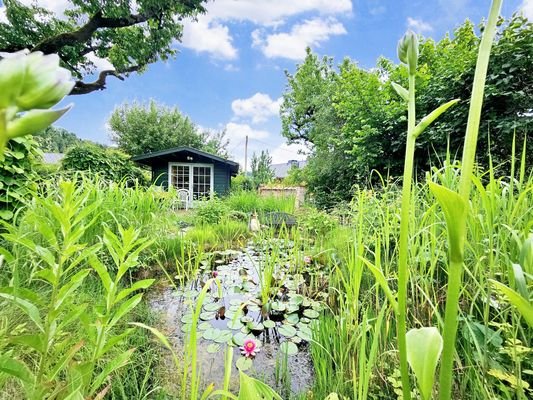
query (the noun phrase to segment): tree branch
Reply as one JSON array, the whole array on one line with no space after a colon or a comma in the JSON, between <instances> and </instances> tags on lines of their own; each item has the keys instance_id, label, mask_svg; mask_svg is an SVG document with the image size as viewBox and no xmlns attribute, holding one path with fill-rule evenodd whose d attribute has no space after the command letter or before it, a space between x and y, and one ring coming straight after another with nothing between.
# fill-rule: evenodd
<instances>
[{"instance_id":1,"label":"tree branch","mask_svg":"<svg viewBox=\"0 0 533 400\"><path fill-rule=\"evenodd\" d=\"M88 22L75 31L62 33L46 39L42 41L33 48L31 52L40 51L45 54L58 53L64 47L87 42L99 28L118 28L131 26L145 22L154 16L150 14L143 15L141 14L131 15L127 17L115 18L107 18L102 16L102 11L98 11L94 16L90 18Z\"/></svg>"},{"instance_id":2,"label":"tree branch","mask_svg":"<svg viewBox=\"0 0 533 400\"><path fill-rule=\"evenodd\" d=\"M124 74L128 74L137 71L142 67L138 66L132 66L124 71L120 72L113 70L109 70L101 71L98 77L95 81L91 82L76 81L76 83L70 94L71 95L76 95L87 94L99 90L104 90L106 87L106 80L108 76L113 76L122 81L125 79Z\"/></svg>"}]
</instances>

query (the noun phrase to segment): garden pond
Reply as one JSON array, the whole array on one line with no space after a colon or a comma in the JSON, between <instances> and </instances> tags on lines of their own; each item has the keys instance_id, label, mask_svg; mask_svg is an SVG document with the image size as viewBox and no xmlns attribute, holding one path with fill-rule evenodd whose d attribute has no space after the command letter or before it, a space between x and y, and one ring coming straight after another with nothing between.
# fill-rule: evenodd
<instances>
[{"instance_id":1,"label":"garden pond","mask_svg":"<svg viewBox=\"0 0 533 400\"><path fill-rule=\"evenodd\" d=\"M193 316L201 290L207 284L211 285L204 300L197 324L198 340L198 365L202 378L202 388L211 383L223 383L226 346L231 344L234 354L231 386L238 384L238 368L250 375L259 378L286 395L304 392L311 387L313 380L313 368L309 351L309 343L312 339L312 327L316 326L327 297L327 276L322 265L289 240L271 239L262 241L250 242L240 250L229 250L210 253L202 258L196 278L182 286L161 287L152 293L150 299L151 308L160 315L160 327L177 349L182 349L192 328ZM253 355L244 353L243 345L252 338L256 347ZM213 282L212 278L218 278L220 288Z\"/></svg>"}]
</instances>

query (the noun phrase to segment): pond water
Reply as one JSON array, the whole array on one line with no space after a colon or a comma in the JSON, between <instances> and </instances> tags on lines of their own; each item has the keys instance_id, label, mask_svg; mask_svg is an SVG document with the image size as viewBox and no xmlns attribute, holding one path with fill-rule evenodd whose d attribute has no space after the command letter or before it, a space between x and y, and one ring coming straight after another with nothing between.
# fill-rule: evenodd
<instances>
[{"instance_id":1,"label":"pond water","mask_svg":"<svg viewBox=\"0 0 533 400\"><path fill-rule=\"evenodd\" d=\"M224 355L228 344L232 345L233 353L232 390L237 391L238 372L236 364L250 375L264 381L276 389L285 399L290 394L302 393L309 389L313 381L313 372L308 343L312 335L312 329L323 306L320 300L324 293L312 290L309 284L309 278L311 271L315 282L320 274L320 266L313 265L309 257L296 265L290 258L304 257L279 240L259 245L250 243L240 251L215 252L201 263L202 272L197 279L180 288L165 287L151 293L150 306L161 316L160 327L178 349L182 349L183 343L188 337L199 292L209 278L216 276L222 287L222 296L213 283L204 302L198 323L198 365L201 370L202 388L213 382L220 388L224 377ZM239 348L245 340L254 338L259 349L255 357L244 359ZM263 305L261 299L262 288L264 293L268 293L268 298Z\"/></svg>"}]
</instances>

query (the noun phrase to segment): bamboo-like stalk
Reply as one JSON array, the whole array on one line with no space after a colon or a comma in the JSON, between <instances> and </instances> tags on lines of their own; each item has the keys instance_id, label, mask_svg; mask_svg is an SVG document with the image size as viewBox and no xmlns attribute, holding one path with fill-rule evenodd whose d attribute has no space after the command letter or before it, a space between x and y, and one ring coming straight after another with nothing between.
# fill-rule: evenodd
<instances>
[{"instance_id":1,"label":"bamboo-like stalk","mask_svg":"<svg viewBox=\"0 0 533 400\"><path fill-rule=\"evenodd\" d=\"M461 175L459 185L459 194L468 208L471 185L471 179L474 168L476 149L487 70L492 45L496 31L496 25L503 0L493 0L488 20L480 46L475 73L463 154ZM457 318L463 269L464 251L466 236L466 217L461 220L454 222L461 238L461 248L457 249L451 248L449 257L448 282L443 339L443 347L439 386L440 386L439 395L440 400L451 400L453 373L453 366L457 325Z\"/></svg>"}]
</instances>

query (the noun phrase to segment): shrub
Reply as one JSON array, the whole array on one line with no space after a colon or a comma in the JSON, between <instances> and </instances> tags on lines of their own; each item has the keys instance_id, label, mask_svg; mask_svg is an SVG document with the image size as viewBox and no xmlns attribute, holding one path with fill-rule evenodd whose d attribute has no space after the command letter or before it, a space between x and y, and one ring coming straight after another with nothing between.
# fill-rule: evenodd
<instances>
[{"instance_id":1,"label":"shrub","mask_svg":"<svg viewBox=\"0 0 533 400\"><path fill-rule=\"evenodd\" d=\"M117 150L107 148L89 143L83 143L69 150L62 161L62 169L69 171L88 171L91 173L96 174L107 180L117 182L123 180L132 181L136 181L142 184L147 184L148 180L143 171L133 163L128 155Z\"/></svg>"},{"instance_id":2,"label":"shrub","mask_svg":"<svg viewBox=\"0 0 533 400\"><path fill-rule=\"evenodd\" d=\"M215 198L205 201L198 202L195 214L197 222L201 224L218 224L223 217L228 214L229 211L226 205L219 199L215 197Z\"/></svg>"},{"instance_id":3,"label":"shrub","mask_svg":"<svg viewBox=\"0 0 533 400\"><path fill-rule=\"evenodd\" d=\"M314 209L307 209L300 215L299 220L300 224L306 231L313 235L318 237L320 236L322 237L334 229L338 225L338 221L332 216L325 212Z\"/></svg>"}]
</instances>

